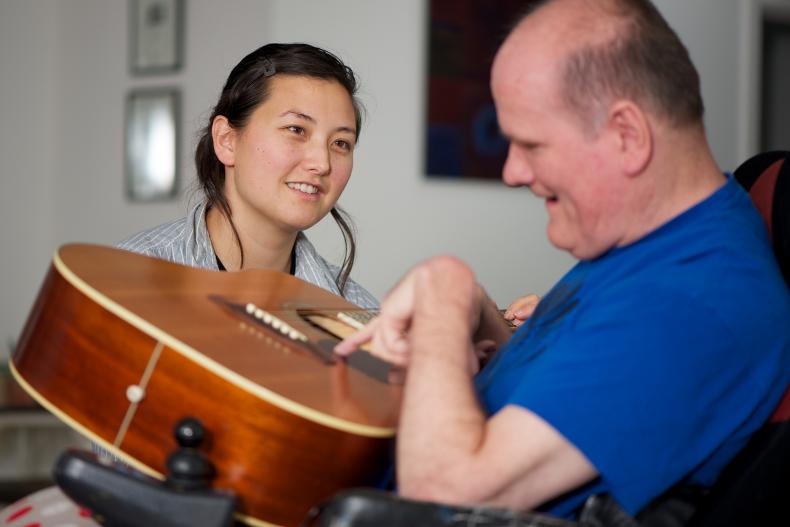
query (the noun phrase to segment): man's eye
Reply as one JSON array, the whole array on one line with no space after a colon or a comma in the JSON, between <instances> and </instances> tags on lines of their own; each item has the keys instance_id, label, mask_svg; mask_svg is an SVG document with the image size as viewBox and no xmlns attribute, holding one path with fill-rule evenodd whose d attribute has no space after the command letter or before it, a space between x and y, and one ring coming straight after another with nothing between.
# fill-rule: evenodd
<instances>
[{"instance_id":1,"label":"man's eye","mask_svg":"<svg viewBox=\"0 0 790 527\"><path fill-rule=\"evenodd\" d=\"M536 150L540 146L538 143L530 142L519 142L515 144L523 151L532 151Z\"/></svg>"}]
</instances>

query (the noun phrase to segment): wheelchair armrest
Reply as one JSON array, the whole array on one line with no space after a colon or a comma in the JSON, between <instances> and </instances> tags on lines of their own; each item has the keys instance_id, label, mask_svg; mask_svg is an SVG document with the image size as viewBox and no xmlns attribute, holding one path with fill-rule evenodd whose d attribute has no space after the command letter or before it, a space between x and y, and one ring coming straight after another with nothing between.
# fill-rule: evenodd
<instances>
[{"instance_id":1,"label":"wheelchair armrest","mask_svg":"<svg viewBox=\"0 0 790 527\"><path fill-rule=\"evenodd\" d=\"M542 514L517 512L507 509L478 506L464 507L402 498L391 493L378 490L360 488L340 492L310 512L303 525L313 525L317 527L329 527L341 525L347 527L402 527L406 526L457 527L474 525L476 527L578 527L577 523Z\"/></svg>"},{"instance_id":2,"label":"wheelchair armrest","mask_svg":"<svg viewBox=\"0 0 790 527\"><path fill-rule=\"evenodd\" d=\"M227 492L212 490L180 490L120 463L100 458L94 453L78 450L65 451L58 459L54 471L54 479L63 492L80 505L87 508L108 527L226 527L232 526L236 503L235 497Z\"/></svg>"}]
</instances>

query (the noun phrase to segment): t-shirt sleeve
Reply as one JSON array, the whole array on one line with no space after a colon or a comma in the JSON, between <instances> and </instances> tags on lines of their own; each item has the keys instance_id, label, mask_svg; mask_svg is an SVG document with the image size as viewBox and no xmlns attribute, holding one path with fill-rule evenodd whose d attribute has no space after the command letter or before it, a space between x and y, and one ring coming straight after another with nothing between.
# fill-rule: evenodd
<instances>
[{"instance_id":1,"label":"t-shirt sleeve","mask_svg":"<svg viewBox=\"0 0 790 527\"><path fill-rule=\"evenodd\" d=\"M574 314L573 331L566 331L532 362L527 375L519 381L508 403L522 406L539 415L581 450L615 491L614 496L626 509L642 505L704 462L722 442L741 426L756 403L751 401L759 391L752 388L758 377L746 367L733 367L732 363L748 365L749 360L736 355L746 353L733 337L732 328L726 327L704 303L685 297L682 291L664 290L625 300L616 295L604 296L595 303L597 309L580 309Z\"/></svg>"}]
</instances>

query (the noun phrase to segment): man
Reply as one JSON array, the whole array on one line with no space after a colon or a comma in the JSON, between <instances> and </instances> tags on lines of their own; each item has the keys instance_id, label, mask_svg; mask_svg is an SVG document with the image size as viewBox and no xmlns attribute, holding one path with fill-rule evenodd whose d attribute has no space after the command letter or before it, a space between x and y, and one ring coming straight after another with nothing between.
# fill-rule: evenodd
<instances>
[{"instance_id":1,"label":"man","mask_svg":"<svg viewBox=\"0 0 790 527\"><path fill-rule=\"evenodd\" d=\"M451 257L438 257L411 270L385 299L380 318L337 348L344 355L368 340L382 357L408 367L397 449L398 488L401 495L443 502L488 504L525 510L540 507L556 515L573 517L589 495L607 493L632 515L677 483L707 486L773 410L790 379L790 299L771 252L764 227L745 193L717 168L705 139L698 76L682 43L648 0L552 0L542 3L519 22L496 55L490 82L502 131L511 143L502 178L510 186L526 186L546 203L549 241L581 260L545 297L530 321L509 339L468 266ZM474 346L482 339L505 343L479 374Z\"/></svg>"}]
</instances>

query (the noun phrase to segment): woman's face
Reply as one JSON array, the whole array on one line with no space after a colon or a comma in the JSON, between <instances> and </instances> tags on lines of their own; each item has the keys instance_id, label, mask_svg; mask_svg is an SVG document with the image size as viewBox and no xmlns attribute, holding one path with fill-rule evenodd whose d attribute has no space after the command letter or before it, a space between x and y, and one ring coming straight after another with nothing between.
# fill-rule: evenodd
<instances>
[{"instance_id":1,"label":"woman's face","mask_svg":"<svg viewBox=\"0 0 790 527\"><path fill-rule=\"evenodd\" d=\"M268 99L253 112L245 128L230 131L226 143L231 152L224 158L220 158L226 166L225 193L232 207L234 222L241 228L257 228L263 222L288 234L309 228L323 218L335 204L346 185L351 174L356 133L355 114L350 95L339 82L302 76L278 75L270 80Z\"/></svg>"}]
</instances>

